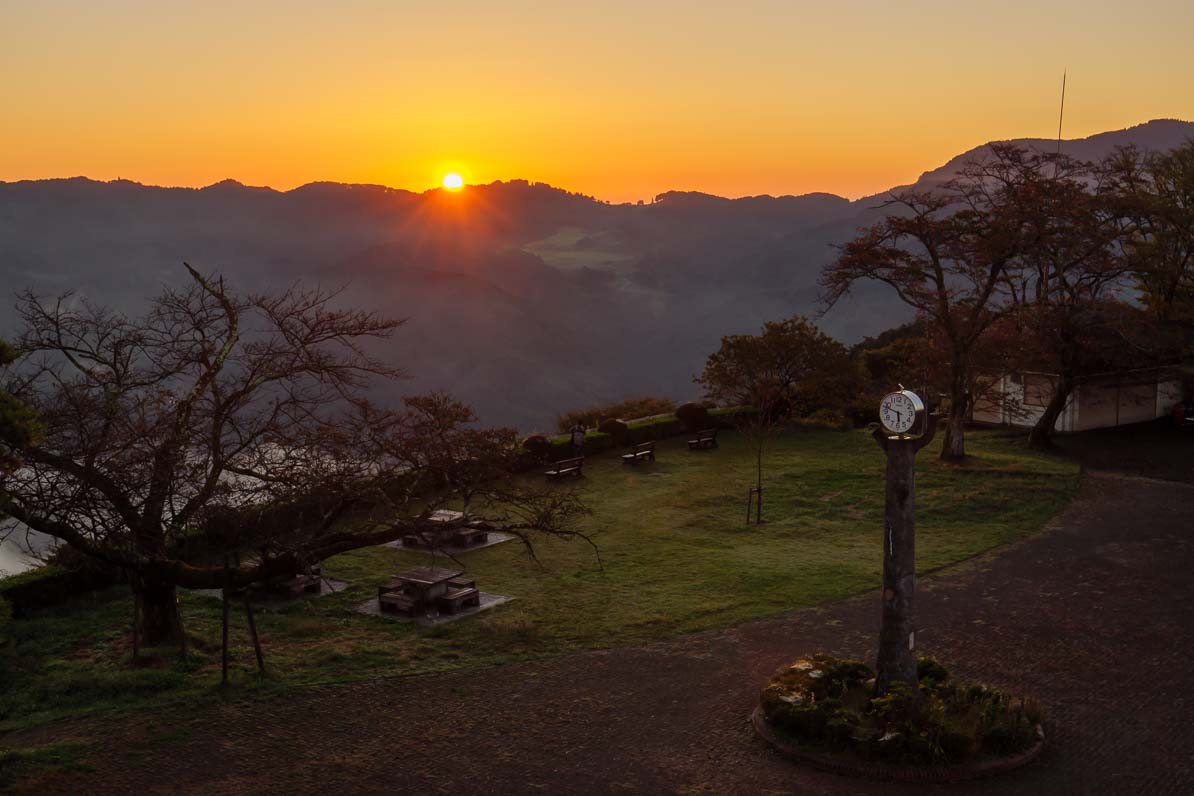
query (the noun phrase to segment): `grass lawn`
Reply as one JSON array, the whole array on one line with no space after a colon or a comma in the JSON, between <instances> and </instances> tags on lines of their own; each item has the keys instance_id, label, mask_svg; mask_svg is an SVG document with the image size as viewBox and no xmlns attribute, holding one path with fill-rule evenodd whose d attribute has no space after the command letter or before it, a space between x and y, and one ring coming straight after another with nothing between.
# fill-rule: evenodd
<instances>
[{"instance_id":1,"label":"grass lawn","mask_svg":"<svg viewBox=\"0 0 1194 796\"><path fill-rule=\"evenodd\" d=\"M583 486L594 512L585 522L600 546L604 569L584 542L546 541L536 549L545 568L536 568L516 541L464 554L463 561L482 590L516 597L513 603L433 630L361 615L352 610L393 573L428 560L428 556L381 547L347 553L324 563L324 575L349 582L351 588L337 595L304 600L257 614L270 676L258 681L242 614L233 613L234 694L268 694L294 685L502 663L586 648L616 646L734 624L845 596L878 586L881 566L882 454L866 432L792 431L771 442L766 459L764 525L744 525L746 491L753 478L751 451L736 434L723 434L718 451L688 452L682 438L659 443L658 463L625 468L614 453L589 459ZM0 652L0 731L97 710L215 697L218 691L220 601L188 592L181 597L184 621L194 640L186 662L167 650L148 665L133 668L129 663L131 598L118 588L12 623ZM963 465L944 465L936 458L939 442L922 452L918 462L918 566L923 573L1035 533L1066 504L1078 485L1077 465L1063 459L1026 451L1017 435L979 431L967 437L972 457Z\"/></svg>"}]
</instances>

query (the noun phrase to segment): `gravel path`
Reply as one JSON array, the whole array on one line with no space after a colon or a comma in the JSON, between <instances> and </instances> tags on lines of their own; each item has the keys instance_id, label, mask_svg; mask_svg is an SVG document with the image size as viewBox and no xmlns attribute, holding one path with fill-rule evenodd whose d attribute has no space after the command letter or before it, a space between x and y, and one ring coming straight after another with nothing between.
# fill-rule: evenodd
<instances>
[{"instance_id":1,"label":"gravel path","mask_svg":"<svg viewBox=\"0 0 1194 796\"><path fill-rule=\"evenodd\" d=\"M871 659L878 620L878 596L871 594L727 630L697 634L641 647L594 652L509 667L305 690L265 703L241 702L137 719L106 728L89 773L63 776L39 792L238 793L333 793L338 792L550 794L616 793L817 794L937 792L932 788L869 783L804 770L772 754L753 734L747 718L769 673L800 654L818 650ZM961 675L1039 697L1048 710L1046 751L1034 765L1003 777L939 791L1020 794L1105 793L1194 794L1194 671L1194 486L1091 474L1080 497L1048 530L1030 540L921 580L918 594L919 646Z\"/></svg>"}]
</instances>

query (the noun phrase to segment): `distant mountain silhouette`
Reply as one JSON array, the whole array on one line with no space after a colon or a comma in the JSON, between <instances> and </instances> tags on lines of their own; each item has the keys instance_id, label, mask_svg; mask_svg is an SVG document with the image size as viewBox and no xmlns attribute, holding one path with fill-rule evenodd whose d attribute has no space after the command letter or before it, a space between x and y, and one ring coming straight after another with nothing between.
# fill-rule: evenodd
<instances>
[{"instance_id":1,"label":"distant mountain silhouette","mask_svg":"<svg viewBox=\"0 0 1194 796\"><path fill-rule=\"evenodd\" d=\"M283 192L227 180L200 189L151 187L123 180L105 183L76 178L0 184L0 284L12 291L28 287L47 296L68 290L134 312L158 286L182 281L181 261L225 274L239 289L264 290L301 280L348 285L343 300L409 319L382 354L411 373L401 392L448 389L476 405L485 422L514 424L525 430L548 428L557 411L647 392L682 398L695 394L691 380L722 335L754 330L765 320L816 311L818 274L836 245L879 217L880 195L852 202L830 194L729 199L693 192L665 192L646 205L611 204L542 184L514 181L471 187L459 193L434 190L419 194L380 186L314 183ZM848 342L907 320L908 311L879 287L866 287L820 320L826 331ZM1166 150L1194 136L1194 123L1160 120L1063 144L1064 153L1095 159L1121 143ZM936 186L984 148L978 147L921 176L918 187ZM1025 138L1017 143L1052 150L1057 141ZM12 314L0 313L2 335Z\"/></svg>"}]
</instances>

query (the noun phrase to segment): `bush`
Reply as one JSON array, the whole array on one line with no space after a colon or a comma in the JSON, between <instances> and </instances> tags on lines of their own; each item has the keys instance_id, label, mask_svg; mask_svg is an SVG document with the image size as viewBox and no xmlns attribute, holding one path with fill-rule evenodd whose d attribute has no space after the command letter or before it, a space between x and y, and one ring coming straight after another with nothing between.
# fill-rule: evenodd
<instances>
[{"instance_id":1,"label":"bush","mask_svg":"<svg viewBox=\"0 0 1194 796\"><path fill-rule=\"evenodd\" d=\"M620 447L626 444L629 427L625 421L614 418L606 418L600 422L598 429L600 432L610 435L612 446Z\"/></svg>"},{"instance_id":2,"label":"bush","mask_svg":"<svg viewBox=\"0 0 1194 796\"><path fill-rule=\"evenodd\" d=\"M949 679L949 672L943 665L933 659L927 657L923 657L918 660L917 667L917 677L923 687L935 688L944 685Z\"/></svg>"},{"instance_id":3,"label":"bush","mask_svg":"<svg viewBox=\"0 0 1194 796\"><path fill-rule=\"evenodd\" d=\"M854 427L863 428L870 424L879 422L879 399L873 399L869 396L854 399L846 405L845 412Z\"/></svg>"},{"instance_id":4,"label":"bush","mask_svg":"<svg viewBox=\"0 0 1194 796\"><path fill-rule=\"evenodd\" d=\"M751 415L757 415L758 411L755 407L747 406L723 407L709 410L709 416L715 426L722 429L732 429L736 427L739 420Z\"/></svg>"},{"instance_id":5,"label":"bush","mask_svg":"<svg viewBox=\"0 0 1194 796\"><path fill-rule=\"evenodd\" d=\"M692 433L709 428L711 423L709 409L703 405L693 402L687 402L677 407L674 414L680 421L687 432Z\"/></svg>"},{"instance_id":6,"label":"bush","mask_svg":"<svg viewBox=\"0 0 1194 796\"><path fill-rule=\"evenodd\" d=\"M535 458L542 460L546 459L552 449L552 445L547 436L540 434L532 434L523 439L521 443L521 448Z\"/></svg>"},{"instance_id":7,"label":"bush","mask_svg":"<svg viewBox=\"0 0 1194 796\"><path fill-rule=\"evenodd\" d=\"M873 672L865 664L818 654L776 672L761 694L760 704L768 723L805 744L835 751L848 750L864 758L904 764L928 765L958 763L980 754L1005 756L1023 751L1033 745L1042 715L1039 705L1031 700L1015 699L983 686L964 687L951 682L946 668L927 657L918 661L919 686L915 689L895 683L884 697L872 698Z\"/></svg>"},{"instance_id":8,"label":"bush","mask_svg":"<svg viewBox=\"0 0 1194 796\"><path fill-rule=\"evenodd\" d=\"M795 420L792 425L797 427L815 430L824 430L845 431L853 428L853 424L840 410L824 409L819 409L806 417Z\"/></svg>"},{"instance_id":9,"label":"bush","mask_svg":"<svg viewBox=\"0 0 1194 796\"><path fill-rule=\"evenodd\" d=\"M557 418L557 427L560 432L566 432L573 426L579 424L587 428L595 428L603 419L633 419L674 412L676 402L667 398L644 396L592 407L567 413Z\"/></svg>"}]
</instances>

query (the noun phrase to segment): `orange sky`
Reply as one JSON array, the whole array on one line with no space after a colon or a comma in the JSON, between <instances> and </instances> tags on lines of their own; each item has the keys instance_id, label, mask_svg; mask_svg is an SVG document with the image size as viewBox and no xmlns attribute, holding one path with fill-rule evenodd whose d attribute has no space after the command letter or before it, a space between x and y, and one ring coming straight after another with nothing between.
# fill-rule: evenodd
<instances>
[{"instance_id":1,"label":"orange sky","mask_svg":"<svg viewBox=\"0 0 1194 796\"><path fill-rule=\"evenodd\" d=\"M732 195L828 191L854 197L909 181L960 152L992 138L1055 135L1060 71L1070 69L1065 137L1078 137L1162 117L1194 118L1194 3L1184 2L1004 2L997 6L949 2L604 2L584 5L506 0L491 3L359 2L13 2L0 0L0 74L4 75L0 132L0 180L82 175L172 185L204 185L226 178L284 189L315 180L378 183L419 190L437 185L444 171L459 171L470 183L524 177L616 201L646 198L673 188Z\"/></svg>"}]
</instances>

